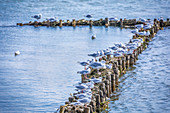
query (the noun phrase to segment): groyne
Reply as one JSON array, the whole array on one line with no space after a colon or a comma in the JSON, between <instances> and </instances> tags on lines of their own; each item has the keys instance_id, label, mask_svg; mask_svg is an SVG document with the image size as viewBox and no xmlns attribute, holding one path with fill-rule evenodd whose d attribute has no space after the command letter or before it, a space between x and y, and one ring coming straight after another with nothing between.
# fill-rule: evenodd
<instances>
[{"instance_id":1,"label":"groyne","mask_svg":"<svg viewBox=\"0 0 170 113\"><path fill-rule=\"evenodd\" d=\"M82 90L88 90L86 88L82 88L79 92L73 93L74 94L67 99L69 100L65 102L65 105L60 106L59 111L61 113L99 113L104 110L108 108L109 108L108 103L109 103L108 99L112 93L116 92L117 87L119 84L119 77L120 77L127 72L126 71L129 67L134 65L138 58L138 55L147 48L148 43L152 40L158 31L163 29L163 27L168 26L169 26L169 20L166 22L161 21L163 20L157 21L159 20L155 19L152 27L146 30L150 32L148 36L144 35L140 35L136 33L134 34L132 38L128 43L129 44L133 44L135 41L140 42L139 46L138 46L134 49L133 49L132 53L123 54L122 56L110 56L113 54L106 54L103 56L99 57L99 62L104 60L106 65L107 64L112 64L111 68L105 68L95 69L89 66L91 69L90 73L86 74L82 74L81 77L82 81L80 82L83 84L88 84L92 79L101 80L100 82L95 82L93 87L88 89L92 90L91 91L90 101L84 100L85 102L80 103L79 100L80 98L82 101L81 97L76 96L79 94L83 94L85 92ZM134 24L128 24L129 27L130 26L134 26L138 24L136 23L132 23ZM142 28L140 28L140 32L146 31ZM124 25L128 25L124 24L124 20L123 22ZM144 24L146 23L141 23Z\"/></svg>"},{"instance_id":2,"label":"groyne","mask_svg":"<svg viewBox=\"0 0 170 113\"><path fill-rule=\"evenodd\" d=\"M142 24L145 22L138 21L135 19L126 19L126 18L118 20L112 20L108 18L104 18L106 19L92 20L87 20L83 19L77 20L73 19L72 21L68 20L67 19L65 23L64 20L60 19L59 21L49 21L49 20L41 22L35 21L33 22L31 21L27 23L17 23L17 25L22 26L26 26L24 25L31 26L36 26L34 27L42 26L53 27L60 26L58 27L67 26L74 26L72 27L79 26L91 26L89 27L96 26L107 26L105 27L112 26L116 26L128 28L135 28L135 25L138 24ZM170 23L169 18L164 22L162 22L161 26L163 27L170 26ZM151 20L149 19L148 19L149 21Z\"/></svg>"},{"instance_id":3,"label":"groyne","mask_svg":"<svg viewBox=\"0 0 170 113\"><path fill-rule=\"evenodd\" d=\"M136 21L136 19L131 19L127 20L125 19L121 19L118 21L112 21L107 18L103 19L97 20L95 21L81 19L83 20L77 20L77 22L74 18L71 23L68 19L66 23L61 20L58 22L56 21L52 22L48 21L38 22L36 21L23 24L24 23L17 23L17 25L21 26L28 25L37 27L38 26L60 26L58 27L67 26L83 26L87 25L91 27L94 26L118 26L124 28L134 28L134 34L132 38L128 43L124 44L116 44L112 47L109 48L113 50L114 51L111 51L107 50L100 54L101 53L93 54L89 54L89 56L91 56L95 57L94 61L87 62L86 66L91 70L87 70L85 67L84 73L78 72L82 74L81 77L81 83L80 83L76 86L77 90L77 92L72 94L65 103L65 105L61 105L59 109L55 112L66 113L99 113L108 108L109 101L110 95L116 91L119 84L119 78L124 74L125 74L129 67L134 65L138 58L138 55L142 53L147 47L148 43L152 40L158 31L163 29L163 27L165 27L170 26L170 23L168 18L166 21L154 19L153 23L151 26L147 26L147 23L149 20L150 22L149 18L146 22ZM98 57L98 61L97 62L96 57Z\"/></svg>"}]
</instances>

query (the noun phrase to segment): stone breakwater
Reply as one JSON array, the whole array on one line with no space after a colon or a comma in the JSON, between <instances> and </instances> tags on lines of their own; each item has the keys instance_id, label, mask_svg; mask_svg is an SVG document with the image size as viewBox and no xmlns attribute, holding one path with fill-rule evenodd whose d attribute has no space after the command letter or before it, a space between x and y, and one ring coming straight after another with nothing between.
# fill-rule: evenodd
<instances>
[{"instance_id":1,"label":"stone breakwater","mask_svg":"<svg viewBox=\"0 0 170 113\"><path fill-rule=\"evenodd\" d=\"M86 20L82 19L77 21L74 18L71 23L70 21L64 22L61 19L58 23L57 21L52 22L48 21L38 22L36 21L23 24L24 23L16 23L20 26L28 25L37 27L40 26L72 26L89 25L90 27L95 26L118 26L122 27L135 28L131 33L135 33L130 41L124 44L120 43L115 44L107 49L106 50L98 51L92 54L87 54L95 58L86 62L78 62L82 65L86 67L84 70L77 72L81 74L81 82L75 86L77 91L71 95L65 103L65 105L61 105L59 109L55 112L66 113L99 113L104 110L108 108L109 101L109 97L116 91L119 84L119 78L124 74L125 74L129 67L135 64L139 54L146 49L148 44L156 34L158 31L163 29L163 27L170 26L169 18L164 22L161 18L159 21L155 18L153 22L149 19L145 21L136 21L136 19L128 19L130 20L122 19L115 21L110 20L107 18L94 21L90 20Z\"/></svg>"}]
</instances>

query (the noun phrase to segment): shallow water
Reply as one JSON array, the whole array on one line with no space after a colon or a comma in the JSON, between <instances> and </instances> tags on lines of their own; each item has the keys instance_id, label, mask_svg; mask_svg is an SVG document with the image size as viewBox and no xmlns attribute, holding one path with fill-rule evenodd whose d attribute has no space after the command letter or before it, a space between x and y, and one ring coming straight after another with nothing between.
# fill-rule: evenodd
<instances>
[{"instance_id":1,"label":"shallow water","mask_svg":"<svg viewBox=\"0 0 170 113\"><path fill-rule=\"evenodd\" d=\"M35 28L30 26L18 27L15 26L17 22L25 22L34 21L31 16L36 13L43 13L43 20L47 17L56 16L60 19L77 19L84 18L84 15L89 14L94 14L94 19L103 18L107 16L112 17L132 18L145 17L153 19L161 16L168 17L170 13L169 8L170 1L162 0L146 0L142 1L131 0L127 1L125 0L118 2L115 0L64 0L49 0L48 2L44 0L22 0L8 1L10 0L0 1L0 81L0 112L53 112L68 99L70 93L75 92L73 84L80 82L80 76L76 72L84 68L77 63L77 61L84 61L91 58L86 55L92 53L98 50L104 49L116 42L128 42L132 35L129 29L121 29L117 27L111 27L107 28L103 27L94 27L91 29L88 27L74 27L53 28L41 27ZM130 71L121 78L120 91L116 95L119 99L110 103L110 112L164 112L169 111L169 76L169 44L169 35L169 29L160 31L150 44L147 50L140 55L134 70ZM15 57L14 54L17 49L22 53ZM96 34L97 39L91 40L92 34Z\"/></svg>"}]
</instances>

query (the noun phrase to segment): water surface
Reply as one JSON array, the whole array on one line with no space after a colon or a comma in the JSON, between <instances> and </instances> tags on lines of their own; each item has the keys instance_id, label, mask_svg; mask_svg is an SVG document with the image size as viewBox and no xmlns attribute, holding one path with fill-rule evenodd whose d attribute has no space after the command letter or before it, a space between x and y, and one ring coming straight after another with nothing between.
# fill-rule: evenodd
<instances>
[{"instance_id":1,"label":"water surface","mask_svg":"<svg viewBox=\"0 0 170 113\"><path fill-rule=\"evenodd\" d=\"M84 68L77 63L77 61L84 61L91 58L86 55L105 48L106 48L117 42L128 42L132 35L129 29L121 29L117 27L111 27L107 28L103 27L93 27L91 30L88 26L75 28L71 27L55 28L39 27L37 28L29 26L19 27L15 26L17 22L24 22L35 21L30 17L37 13L42 13L43 17L41 21L46 18L56 16L60 19L81 19L87 14L94 14L94 19L98 19L107 17L134 18L144 17L153 19L162 16L166 18L170 15L169 7L170 1L166 0L146 0L142 1L134 0L120 0L122 1L112 0L50 0L46 1L44 0L4 0L0 2L0 93L0 112L53 112L68 99L70 93L75 92L73 84L80 82L80 76L76 72ZM162 112L169 111L169 76L169 51L168 49L169 28L164 31L160 31L153 41L150 44L148 49L140 55L134 70L129 72L121 78L120 91L115 95L119 94L119 100L111 102L110 107L111 112L136 112L142 110L142 112ZM97 38L96 40L91 40L92 34L96 34ZM18 50L22 53L15 57L14 52Z\"/></svg>"}]
</instances>

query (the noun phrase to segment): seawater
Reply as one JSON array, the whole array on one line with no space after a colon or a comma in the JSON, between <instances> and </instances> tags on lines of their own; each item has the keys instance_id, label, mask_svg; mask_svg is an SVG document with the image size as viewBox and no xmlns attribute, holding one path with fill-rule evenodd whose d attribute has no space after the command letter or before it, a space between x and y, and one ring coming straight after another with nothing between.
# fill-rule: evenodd
<instances>
[{"instance_id":1,"label":"seawater","mask_svg":"<svg viewBox=\"0 0 170 113\"><path fill-rule=\"evenodd\" d=\"M17 22L24 22L35 21L30 17L37 13L42 13L43 17L40 21L50 17L56 16L60 19L82 19L87 14L94 14L94 19L98 19L108 17L131 18L138 18L140 17L153 19L163 16L167 19L170 14L170 1L166 0L145 0L141 1L137 0L120 0L122 1L112 0L50 0L47 1L43 0L4 0L0 2L0 112L53 112L68 99L70 94L75 92L74 84L80 82L80 76L76 72L84 68L78 64L77 61L85 61L92 58L87 56L87 54L95 52L98 50L105 49L114 44L120 42L124 43L129 41L132 38L131 29L121 29L118 27L92 27L92 30L87 26L85 27L81 26L73 28L74 27L65 27L61 28L57 27L39 27L37 28L30 26L19 27L15 26ZM170 110L169 105L170 89L169 54L170 56L169 45L169 27L164 30L159 32L143 53L139 55L139 59L132 69L120 79L119 91L112 96L108 111L113 112L167 112ZM14 52L18 50L22 53L15 57ZM91 40L92 34L96 34L97 38L95 40Z\"/></svg>"}]
</instances>

